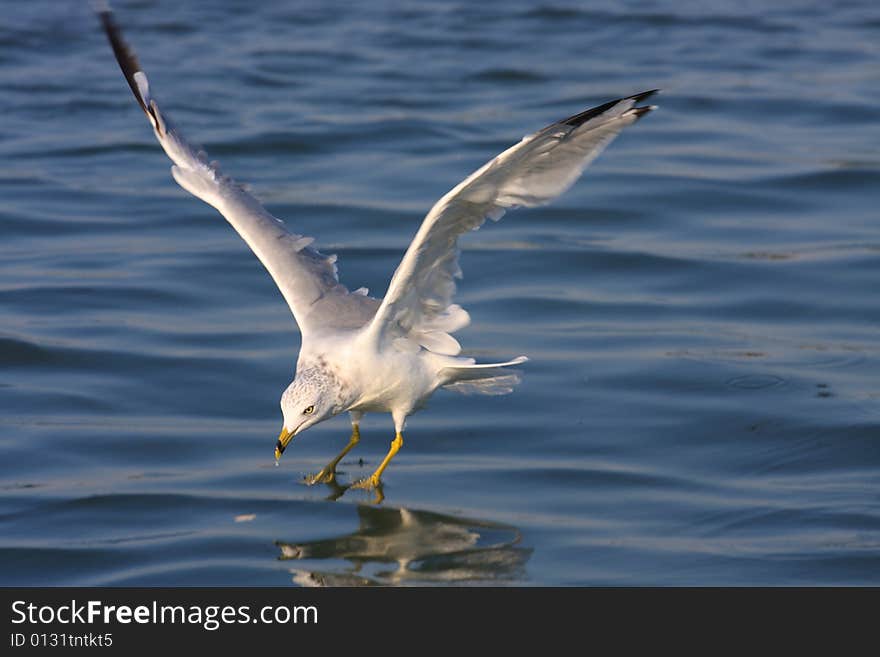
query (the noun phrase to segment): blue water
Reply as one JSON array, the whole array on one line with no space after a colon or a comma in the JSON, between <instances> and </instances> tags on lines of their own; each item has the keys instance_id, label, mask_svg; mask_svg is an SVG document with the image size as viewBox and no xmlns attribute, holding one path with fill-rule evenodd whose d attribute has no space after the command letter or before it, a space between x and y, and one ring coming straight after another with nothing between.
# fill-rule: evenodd
<instances>
[{"instance_id":1,"label":"blue water","mask_svg":"<svg viewBox=\"0 0 880 657\"><path fill-rule=\"evenodd\" d=\"M388 469L380 506L367 493L301 484L346 444L350 427L343 416L298 436L276 469L271 455L281 422L278 400L293 371L300 337L278 291L246 246L214 211L179 189L86 4L38 0L7 7L0 31L0 585L430 584L444 582L528 585L771 585L880 584L880 108L880 10L875 2L618 2L389 3L118 2L113 6L164 107L187 133L299 233L316 236L322 251L338 253L343 283L381 293L426 210L464 176L527 133L593 104L658 86L660 109L623 134L570 192L549 207L519 211L465 239L459 300L475 321L458 336L468 352L488 359L528 354L523 385L507 398L438 395L409 421L405 447ZM393 434L389 416L367 416L361 444L340 466L342 483L371 473Z\"/></svg>"}]
</instances>

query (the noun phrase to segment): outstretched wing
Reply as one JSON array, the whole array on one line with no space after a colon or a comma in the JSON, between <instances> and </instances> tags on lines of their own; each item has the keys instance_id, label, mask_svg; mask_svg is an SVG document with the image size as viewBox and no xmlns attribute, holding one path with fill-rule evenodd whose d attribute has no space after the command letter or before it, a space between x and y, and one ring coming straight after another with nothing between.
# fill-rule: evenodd
<instances>
[{"instance_id":1,"label":"outstretched wing","mask_svg":"<svg viewBox=\"0 0 880 657\"><path fill-rule=\"evenodd\" d=\"M286 300L300 328L304 341L309 332L331 328L354 328L364 325L374 314L378 301L366 297L363 290L351 293L339 283L334 255L325 256L309 246L314 239L289 232L282 221L273 216L251 195L231 179L220 172L216 164L208 162L206 154L190 145L159 107L151 95L148 81L133 51L124 41L110 11L106 9L98 12L100 19L121 69L139 104L150 120L159 143L174 163L171 170L174 178L184 189L217 209L242 237L269 272Z\"/></svg>"},{"instance_id":2,"label":"outstretched wing","mask_svg":"<svg viewBox=\"0 0 880 657\"><path fill-rule=\"evenodd\" d=\"M487 217L498 221L508 208L539 205L554 199L572 185L591 161L626 127L655 107L635 105L658 91L652 90L603 104L553 124L519 142L490 161L441 198L428 213L392 278L385 298L367 330L378 340L406 336L429 336L429 341L440 344L443 353L458 353L458 343L446 333L468 324L467 312L451 303L455 288L454 279L462 277L458 262L458 237L480 227Z\"/></svg>"}]
</instances>

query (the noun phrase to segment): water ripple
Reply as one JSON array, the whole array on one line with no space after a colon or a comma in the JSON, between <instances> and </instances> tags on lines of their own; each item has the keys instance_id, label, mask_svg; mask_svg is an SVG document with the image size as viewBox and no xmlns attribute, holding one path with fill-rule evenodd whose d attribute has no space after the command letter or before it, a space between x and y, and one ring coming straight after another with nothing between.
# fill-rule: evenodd
<instances>
[{"instance_id":1,"label":"water ripple","mask_svg":"<svg viewBox=\"0 0 880 657\"><path fill-rule=\"evenodd\" d=\"M531 2L381 5L362 11L333 2L294 7L276 3L130 3L116 9L160 99L182 129L298 232L315 236L321 249L338 255L343 283L382 295L420 220L438 198L488 159L550 121L623 94L659 86L659 110L620 137L569 192L551 206L519 210L463 240L458 298L474 321L458 335L467 353L488 359L530 355L515 395L488 399L439 393L408 422L406 445L388 471L383 506L366 506L369 496L300 483L347 443L350 427L342 416L300 435L277 468L271 455L281 422L277 399L294 372L300 334L266 271L214 210L178 189L86 3L18 2L0 26L0 190L0 426L0 583L8 585L424 585L447 584L807 585L880 584L880 452L879 225L877 219L876 7L868 2L741 7L715 2L687 8L665 0L642 7ZM362 424L362 441L340 466L340 481L365 476L383 457L394 428L387 417L370 414Z\"/></svg>"}]
</instances>

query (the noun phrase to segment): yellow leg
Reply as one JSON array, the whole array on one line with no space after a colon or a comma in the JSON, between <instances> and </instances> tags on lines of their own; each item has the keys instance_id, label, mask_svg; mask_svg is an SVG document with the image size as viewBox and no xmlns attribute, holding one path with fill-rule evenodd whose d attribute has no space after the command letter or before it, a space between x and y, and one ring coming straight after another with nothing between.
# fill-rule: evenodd
<instances>
[{"instance_id":1,"label":"yellow leg","mask_svg":"<svg viewBox=\"0 0 880 657\"><path fill-rule=\"evenodd\" d=\"M345 455L359 443L360 439L359 426L355 423L352 428L352 434L349 442L345 448L329 463L317 474L312 476L306 477L306 484L311 485L319 483L332 483L335 479L336 472L335 471L336 467Z\"/></svg>"},{"instance_id":2,"label":"yellow leg","mask_svg":"<svg viewBox=\"0 0 880 657\"><path fill-rule=\"evenodd\" d=\"M362 480L353 486L357 488L378 489L381 487L381 476L390 462L403 445L403 438L402 434L398 432L395 438L391 443L390 449L386 456L373 474L367 479Z\"/></svg>"}]
</instances>

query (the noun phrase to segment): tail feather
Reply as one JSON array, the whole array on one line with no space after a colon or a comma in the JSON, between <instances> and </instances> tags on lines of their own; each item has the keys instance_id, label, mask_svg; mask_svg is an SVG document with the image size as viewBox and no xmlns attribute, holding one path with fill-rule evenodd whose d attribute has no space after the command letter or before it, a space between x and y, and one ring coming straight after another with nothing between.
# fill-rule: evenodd
<instances>
[{"instance_id":1,"label":"tail feather","mask_svg":"<svg viewBox=\"0 0 880 657\"><path fill-rule=\"evenodd\" d=\"M442 386L446 389L462 394L506 395L513 392L515 386L521 382L521 375L517 372L512 372L501 375L471 380L462 380Z\"/></svg>"},{"instance_id":2,"label":"tail feather","mask_svg":"<svg viewBox=\"0 0 880 657\"><path fill-rule=\"evenodd\" d=\"M510 361L502 363L485 363L481 364L465 362L444 368L441 372L441 376L447 381L442 387L463 394L503 395L511 393L516 385L521 382L521 374L517 371L506 371L504 368L520 364L529 360L524 356L520 356Z\"/></svg>"}]
</instances>

